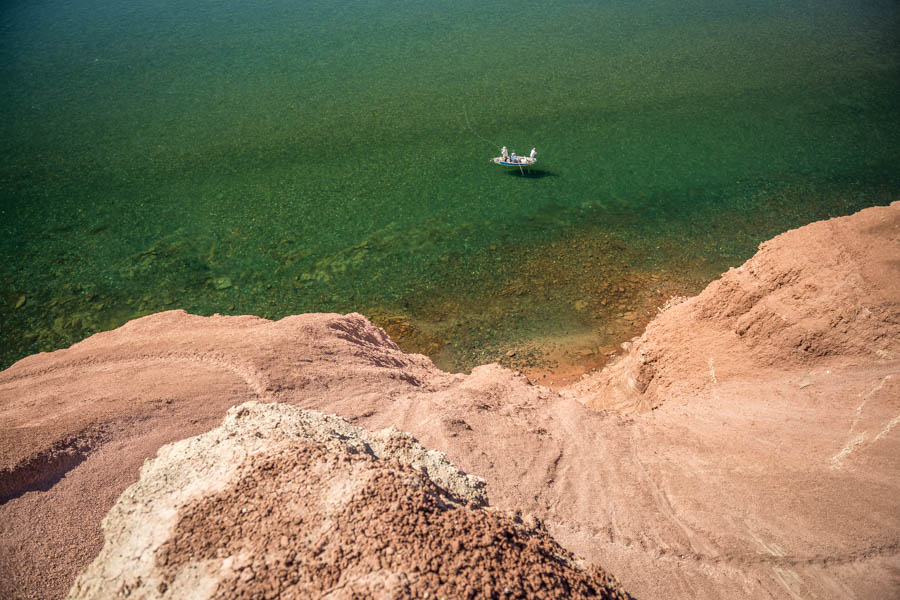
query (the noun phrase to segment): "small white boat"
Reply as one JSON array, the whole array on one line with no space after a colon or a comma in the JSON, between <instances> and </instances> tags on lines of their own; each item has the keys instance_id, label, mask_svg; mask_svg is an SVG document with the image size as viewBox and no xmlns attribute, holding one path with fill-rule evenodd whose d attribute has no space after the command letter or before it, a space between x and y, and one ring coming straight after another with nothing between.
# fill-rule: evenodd
<instances>
[{"instance_id":1,"label":"small white boat","mask_svg":"<svg viewBox=\"0 0 900 600\"><path fill-rule=\"evenodd\" d=\"M501 156L492 158L491 161L496 164L503 166L520 167L532 166L537 162L537 158L525 157L509 157L505 159Z\"/></svg>"}]
</instances>

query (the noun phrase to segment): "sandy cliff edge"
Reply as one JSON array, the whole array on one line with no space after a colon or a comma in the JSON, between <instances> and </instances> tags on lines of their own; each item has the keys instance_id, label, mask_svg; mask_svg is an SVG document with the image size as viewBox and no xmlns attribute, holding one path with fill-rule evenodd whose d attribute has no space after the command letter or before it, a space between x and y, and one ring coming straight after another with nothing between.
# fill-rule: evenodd
<instances>
[{"instance_id":1,"label":"sandy cliff edge","mask_svg":"<svg viewBox=\"0 0 900 600\"><path fill-rule=\"evenodd\" d=\"M628 352L619 362L571 387L569 392L593 408L626 411L651 410L670 398L686 398L713 387L719 377L767 380L769 371L796 372L802 378L813 366L851 361L877 363L897 358L900 333L900 240L898 232L899 202L890 206L869 209L852 216L821 221L784 233L760 245L759 251L742 266L731 269L697 296L674 306L652 321L641 336L625 346Z\"/></svg>"},{"instance_id":2,"label":"sandy cliff edge","mask_svg":"<svg viewBox=\"0 0 900 600\"><path fill-rule=\"evenodd\" d=\"M440 373L425 356L407 355L360 315L302 315L271 322L253 317L195 317L176 310L142 318L61 351L28 357L0 374L0 572L0 595L11 597L62 597L78 573L101 550L100 522L121 492L136 480L140 465L164 444L213 429L229 407L251 400L281 402L338 414L369 430L395 426L440 452L466 472L484 477L497 508L535 513L566 549L610 570L635 597L706 598L886 598L900 590L900 475L896 458L900 453L900 368L897 324L900 272L900 202L796 229L765 243L754 258L654 321L621 361L559 394L495 365L479 366L469 376Z\"/></svg>"}]
</instances>

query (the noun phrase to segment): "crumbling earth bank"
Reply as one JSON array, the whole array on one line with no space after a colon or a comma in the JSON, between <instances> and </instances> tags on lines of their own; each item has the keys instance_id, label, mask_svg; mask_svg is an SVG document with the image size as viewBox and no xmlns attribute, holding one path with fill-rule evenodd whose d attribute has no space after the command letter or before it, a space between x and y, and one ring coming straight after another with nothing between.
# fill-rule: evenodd
<instances>
[{"instance_id":1,"label":"crumbling earth bank","mask_svg":"<svg viewBox=\"0 0 900 600\"><path fill-rule=\"evenodd\" d=\"M282 405L251 402L230 410L222 426L201 436L165 446L142 470L139 482L128 488L103 522L106 544L97 559L78 578L68 597L74 599L118 596L140 598L626 598L613 579L597 567L588 568L559 546L536 521L484 508L484 481L457 471L441 454L427 451L408 436L392 430L371 434L335 417ZM439 487L423 470L446 484Z\"/></svg>"},{"instance_id":2,"label":"crumbling earth bank","mask_svg":"<svg viewBox=\"0 0 900 600\"><path fill-rule=\"evenodd\" d=\"M767 371L807 371L828 361L881 363L900 354L900 201L887 207L871 207L854 215L816 222L784 233L761 244L758 252L743 265L729 270L697 296L678 303L651 322L642 336L625 345L628 353L601 373L586 378L571 389L581 401L594 408L644 412L675 398L696 398L717 377L735 375L771 379ZM712 368L709 357L716 356Z\"/></svg>"}]
</instances>

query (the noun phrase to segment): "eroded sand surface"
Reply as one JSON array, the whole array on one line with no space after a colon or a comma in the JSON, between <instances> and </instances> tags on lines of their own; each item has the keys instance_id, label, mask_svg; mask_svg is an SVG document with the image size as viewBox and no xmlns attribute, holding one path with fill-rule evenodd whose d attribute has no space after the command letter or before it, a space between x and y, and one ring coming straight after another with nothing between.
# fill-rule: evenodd
<instances>
[{"instance_id":1,"label":"eroded sand surface","mask_svg":"<svg viewBox=\"0 0 900 600\"><path fill-rule=\"evenodd\" d=\"M176 310L145 317L61 351L28 357L0 374L0 572L0 597L61 597L103 544L99 523L124 489L137 480L141 464L164 444L214 429L230 407L252 400L285 403L337 414L370 431L393 426L414 436L423 446L442 451L455 466L485 479L492 506L536 514L563 547L612 573L636 598L887 598L900 589L900 318L900 202L788 232L763 245L755 257L693 298L660 315L620 361L558 394L494 364L477 368L468 376L442 373L423 355L407 355L361 315L299 315L272 322L253 317L195 317Z\"/></svg>"}]
</instances>

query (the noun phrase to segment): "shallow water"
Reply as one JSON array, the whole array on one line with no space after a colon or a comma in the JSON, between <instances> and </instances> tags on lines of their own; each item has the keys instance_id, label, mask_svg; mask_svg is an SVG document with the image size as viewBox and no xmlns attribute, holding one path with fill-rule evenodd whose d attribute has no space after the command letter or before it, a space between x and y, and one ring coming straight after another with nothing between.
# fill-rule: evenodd
<instances>
[{"instance_id":1,"label":"shallow water","mask_svg":"<svg viewBox=\"0 0 900 600\"><path fill-rule=\"evenodd\" d=\"M900 188L900 10L895 2L666 0L593 2L517 2L515 10L473 1L323 3L281 0L226 2L16 0L0 7L0 113L0 319L0 367L37 351L56 349L140 315L176 307L200 314L255 314L271 318L309 311L361 311L383 326L408 350L427 352L448 370L499 359L514 366L553 366L542 353L542 340L575 338L597 356L638 329L670 295L694 293L724 270L749 258L761 241L792 227L896 199ZM524 176L488 163L503 143L523 154L536 145L540 162Z\"/></svg>"}]
</instances>

